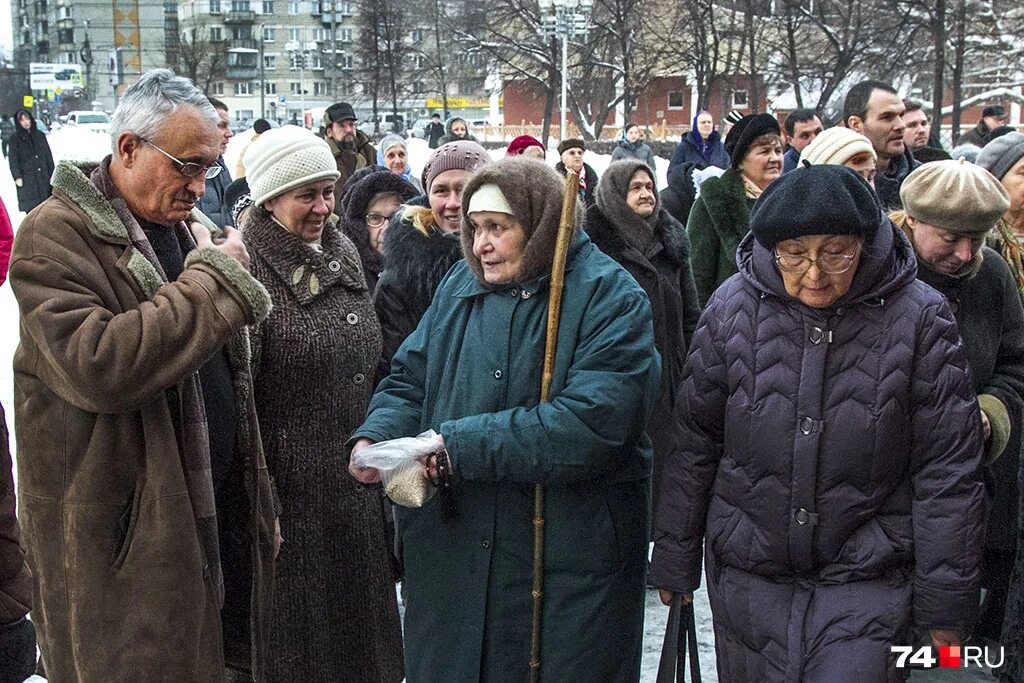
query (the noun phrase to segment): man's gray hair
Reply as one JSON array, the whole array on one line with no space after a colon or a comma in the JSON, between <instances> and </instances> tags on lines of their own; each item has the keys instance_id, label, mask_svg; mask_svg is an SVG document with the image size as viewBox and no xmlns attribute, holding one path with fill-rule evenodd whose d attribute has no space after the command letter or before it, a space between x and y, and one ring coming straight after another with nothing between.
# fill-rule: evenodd
<instances>
[{"instance_id":1,"label":"man's gray hair","mask_svg":"<svg viewBox=\"0 0 1024 683\"><path fill-rule=\"evenodd\" d=\"M112 116L110 129L112 148L115 154L118 136L127 131L150 140L163 130L169 117L182 105L193 106L215 126L219 121L219 116L207 96L188 79L177 75L167 69L157 69L147 73L128 89L121 98Z\"/></svg>"}]
</instances>

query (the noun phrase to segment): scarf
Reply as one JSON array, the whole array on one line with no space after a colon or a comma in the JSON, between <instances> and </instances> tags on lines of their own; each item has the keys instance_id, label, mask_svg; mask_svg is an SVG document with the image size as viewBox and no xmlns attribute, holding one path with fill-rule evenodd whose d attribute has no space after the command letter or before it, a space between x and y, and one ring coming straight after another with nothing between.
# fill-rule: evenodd
<instances>
[{"instance_id":1,"label":"scarf","mask_svg":"<svg viewBox=\"0 0 1024 683\"><path fill-rule=\"evenodd\" d=\"M181 412L180 419L181 446L179 451L185 480L201 546L216 593L219 605L223 605L224 595L223 575L220 561L218 532L210 456L209 433L199 375L196 371L180 383ZM109 175L109 156L91 173L91 182L107 200L127 231L133 247L147 259L165 283L167 277L148 239ZM172 226L185 252L195 249L195 242L184 221Z\"/></svg>"},{"instance_id":2,"label":"scarf","mask_svg":"<svg viewBox=\"0 0 1024 683\"><path fill-rule=\"evenodd\" d=\"M1022 299L1024 299L1024 247L1021 243L1021 238L1016 235L1005 218L1001 218L995 228L998 236L998 250L1010 267Z\"/></svg>"},{"instance_id":3,"label":"scarf","mask_svg":"<svg viewBox=\"0 0 1024 683\"><path fill-rule=\"evenodd\" d=\"M743 182L745 196L755 200L762 194L763 190L749 179L747 176L740 174Z\"/></svg>"}]
</instances>

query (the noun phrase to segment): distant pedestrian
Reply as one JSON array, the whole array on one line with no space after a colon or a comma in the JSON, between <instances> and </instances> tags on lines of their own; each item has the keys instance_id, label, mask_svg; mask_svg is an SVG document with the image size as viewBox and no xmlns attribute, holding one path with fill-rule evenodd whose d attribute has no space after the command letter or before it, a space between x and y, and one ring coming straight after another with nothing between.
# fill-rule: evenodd
<instances>
[{"instance_id":1,"label":"distant pedestrian","mask_svg":"<svg viewBox=\"0 0 1024 683\"><path fill-rule=\"evenodd\" d=\"M540 141L529 135L520 135L512 140L507 149L506 156L514 156L521 155L528 158L533 158L542 161L546 159L546 149Z\"/></svg>"},{"instance_id":2,"label":"distant pedestrian","mask_svg":"<svg viewBox=\"0 0 1024 683\"><path fill-rule=\"evenodd\" d=\"M438 140L438 146L443 145L449 142L464 140L476 142L476 138L469 132L468 124L465 119L458 117L453 117L447 123L445 127L445 134Z\"/></svg>"},{"instance_id":3,"label":"distant pedestrian","mask_svg":"<svg viewBox=\"0 0 1024 683\"><path fill-rule=\"evenodd\" d=\"M17 187L18 203L19 210L27 213L47 199L52 193L51 179L55 166L51 150L45 134L38 130L35 119L27 109L20 109L16 114L17 129L10 141L8 160L12 176Z\"/></svg>"},{"instance_id":4,"label":"distant pedestrian","mask_svg":"<svg viewBox=\"0 0 1024 683\"><path fill-rule=\"evenodd\" d=\"M230 140L234 135L231 129L228 108L226 104L217 98L209 98L219 117L218 130L220 134L218 164L222 170L214 176L206 179L205 193L199 199L196 207L216 225L221 228L231 224L231 212L225 201L225 193L228 186L232 183L232 179L223 156Z\"/></svg>"},{"instance_id":5,"label":"distant pedestrian","mask_svg":"<svg viewBox=\"0 0 1024 683\"><path fill-rule=\"evenodd\" d=\"M710 166L716 166L723 169L728 169L730 165L730 158L719 132L715 129L712 115L706 111L701 111L694 119L690 130L683 134L680 144L676 146L668 168L669 177L678 172L696 169L701 170Z\"/></svg>"},{"instance_id":6,"label":"distant pedestrian","mask_svg":"<svg viewBox=\"0 0 1024 683\"><path fill-rule=\"evenodd\" d=\"M931 135L931 122L921 103L910 99L904 99L905 112L903 117L905 126L904 135L904 145L913 153L928 146Z\"/></svg>"},{"instance_id":7,"label":"distant pedestrian","mask_svg":"<svg viewBox=\"0 0 1024 683\"><path fill-rule=\"evenodd\" d=\"M16 124L13 118L7 114L3 114L0 118L0 145L2 145L2 152L5 159L8 155L8 150L10 139L15 133L15 128Z\"/></svg>"},{"instance_id":8,"label":"distant pedestrian","mask_svg":"<svg viewBox=\"0 0 1024 683\"><path fill-rule=\"evenodd\" d=\"M784 173L794 170L802 152L823 130L823 125L815 110L809 109L797 109L787 116L784 124L785 142L789 147L784 156Z\"/></svg>"},{"instance_id":9,"label":"distant pedestrian","mask_svg":"<svg viewBox=\"0 0 1024 683\"><path fill-rule=\"evenodd\" d=\"M425 136L428 142L429 148L434 149L438 147L440 143L440 139L445 135L445 127L441 120L441 116L435 112L432 116L430 121L425 130Z\"/></svg>"},{"instance_id":10,"label":"distant pedestrian","mask_svg":"<svg viewBox=\"0 0 1024 683\"><path fill-rule=\"evenodd\" d=\"M1006 111L1004 105L990 105L983 108L981 121L979 121L975 128L960 137L957 143L958 145L973 144L981 148L991 141L992 131L1006 124L1007 120Z\"/></svg>"},{"instance_id":11,"label":"distant pedestrian","mask_svg":"<svg viewBox=\"0 0 1024 683\"><path fill-rule=\"evenodd\" d=\"M403 180L412 185L420 195L423 191L420 179L412 175L408 154L406 140L399 135L393 133L385 136L381 140L378 145L376 161L377 165L383 166L393 173L400 176Z\"/></svg>"},{"instance_id":12,"label":"distant pedestrian","mask_svg":"<svg viewBox=\"0 0 1024 683\"><path fill-rule=\"evenodd\" d=\"M613 162L626 159L634 159L646 164L653 173L656 169L655 155L648 144L643 140L643 132L639 124L631 123L624 128L621 138L617 142L612 152L611 158Z\"/></svg>"},{"instance_id":13,"label":"distant pedestrian","mask_svg":"<svg viewBox=\"0 0 1024 683\"><path fill-rule=\"evenodd\" d=\"M567 173L567 169L576 172L579 176L579 192L580 200L588 207L595 203L594 195L598 181L598 175L595 169L584 161L584 154L586 150L585 142L578 138L570 138L560 142L558 148L560 161L556 163L555 168L564 177Z\"/></svg>"},{"instance_id":14,"label":"distant pedestrian","mask_svg":"<svg viewBox=\"0 0 1024 683\"><path fill-rule=\"evenodd\" d=\"M326 109L323 118L323 124L325 131L325 138L329 144L336 161L337 168L340 174L335 186L335 194L339 199L343 194L343 187L350 175L358 169L376 163L376 150L366 135L356 127L357 119L352 104L345 102L339 102L332 105Z\"/></svg>"}]
</instances>

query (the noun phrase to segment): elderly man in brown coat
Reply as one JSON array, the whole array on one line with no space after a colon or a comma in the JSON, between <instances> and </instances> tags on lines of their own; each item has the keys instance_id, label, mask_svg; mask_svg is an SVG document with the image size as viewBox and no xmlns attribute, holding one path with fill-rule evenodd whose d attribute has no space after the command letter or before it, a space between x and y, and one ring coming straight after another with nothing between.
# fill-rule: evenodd
<instances>
[{"instance_id":1,"label":"elderly man in brown coat","mask_svg":"<svg viewBox=\"0 0 1024 683\"><path fill-rule=\"evenodd\" d=\"M9 276L20 308L20 344L15 356L15 418L22 525L34 582L34 620L46 673L55 681L224 681L226 663L260 679L275 553L274 504L253 409L246 326L266 317L271 304L265 289L247 272L249 258L238 232L229 228L225 236L193 207L217 168L220 135L215 111L197 87L164 69L149 72L124 94L111 122L113 151L89 176L66 162L56 167L53 196L25 218L15 242Z\"/></svg>"}]
</instances>

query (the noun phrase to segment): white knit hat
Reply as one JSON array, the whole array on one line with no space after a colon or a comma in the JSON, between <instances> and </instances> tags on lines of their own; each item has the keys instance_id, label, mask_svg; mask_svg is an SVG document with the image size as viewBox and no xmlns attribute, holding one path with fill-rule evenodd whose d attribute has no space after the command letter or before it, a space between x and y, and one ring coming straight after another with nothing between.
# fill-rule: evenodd
<instances>
[{"instance_id":1,"label":"white knit hat","mask_svg":"<svg viewBox=\"0 0 1024 683\"><path fill-rule=\"evenodd\" d=\"M489 211L515 215L505 196L499 186L493 183L483 184L470 198L467 214L484 211Z\"/></svg>"},{"instance_id":2,"label":"white knit hat","mask_svg":"<svg viewBox=\"0 0 1024 683\"><path fill-rule=\"evenodd\" d=\"M877 155L869 139L862 135L848 128L842 127L833 127L818 134L812 142L805 147L800 156L799 166L805 166L805 161L811 165L842 165L856 155L867 152L877 160Z\"/></svg>"},{"instance_id":3,"label":"white knit hat","mask_svg":"<svg viewBox=\"0 0 1024 683\"><path fill-rule=\"evenodd\" d=\"M337 180L340 176L335 160L327 143L312 132L297 126L288 125L264 132L246 148L243 159L253 204L261 207L265 201L304 184L324 179Z\"/></svg>"}]
</instances>

